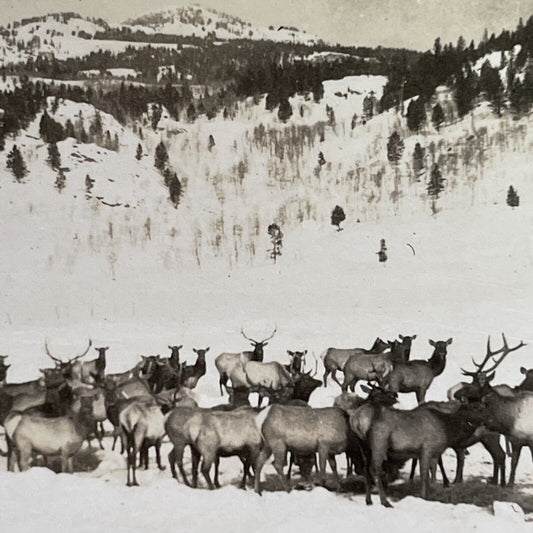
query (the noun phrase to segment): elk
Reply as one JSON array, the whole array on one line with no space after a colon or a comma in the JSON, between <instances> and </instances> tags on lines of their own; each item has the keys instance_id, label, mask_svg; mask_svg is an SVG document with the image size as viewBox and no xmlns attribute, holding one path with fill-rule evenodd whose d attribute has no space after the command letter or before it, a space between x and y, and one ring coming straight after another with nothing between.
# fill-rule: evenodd
<instances>
[{"instance_id":1,"label":"elk","mask_svg":"<svg viewBox=\"0 0 533 533\"><path fill-rule=\"evenodd\" d=\"M53 418L44 418L40 416L30 415L18 412L13 412L6 418L4 425L7 436L15 448L18 460L19 468L22 472L29 469L32 453L38 453L46 457L57 455L61 456L61 471L73 473L73 457L80 449L94 425L92 414L93 398L87 397L82 399L79 413ZM15 462L11 459L10 465L12 470Z\"/></svg>"},{"instance_id":2,"label":"elk","mask_svg":"<svg viewBox=\"0 0 533 533\"><path fill-rule=\"evenodd\" d=\"M9 364L5 364L5 359L9 356L5 355L7 356L0 356L0 387L4 386L7 378L7 372L8 370L11 365Z\"/></svg>"},{"instance_id":3,"label":"elk","mask_svg":"<svg viewBox=\"0 0 533 533\"><path fill-rule=\"evenodd\" d=\"M232 372L235 367L240 364L243 360L250 361L262 362L264 355L264 348L268 343L269 340L273 338L277 330L276 326L271 335L261 341L257 341L247 336L241 327L241 333L245 339L251 342L253 347L253 351L247 351L236 353L222 353L215 358L215 365L220 377L219 382L221 397L223 394L223 387L225 387L227 392L227 383Z\"/></svg>"},{"instance_id":4,"label":"elk","mask_svg":"<svg viewBox=\"0 0 533 533\"><path fill-rule=\"evenodd\" d=\"M261 469L269 455L274 454L274 466L286 490L290 491L290 486L284 474L284 467L287 461L287 451L302 456L318 453L319 459L319 470L322 483L325 484L325 466L327 460L335 477L337 488L341 483L337 472L335 455L348 451L350 443L350 432L346 417L342 410L335 407L321 408L316 409L307 406L275 404L268 407L257 415L256 422L260 428L266 444L259 461L256 473L256 491L260 492L259 484Z\"/></svg>"},{"instance_id":5,"label":"elk","mask_svg":"<svg viewBox=\"0 0 533 533\"><path fill-rule=\"evenodd\" d=\"M294 375L295 374L300 374L303 372L305 365L305 358L307 354L307 350L303 351L304 352L298 351L294 351L286 350L290 358L290 363L284 366L289 373Z\"/></svg>"},{"instance_id":6,"label":"elk","mask_svg":"<svg viewBox=\"0 0 533 533\"><path fill-rule=\"evenodd\" d=\"M76 361L72 363L72 367L71 374L73 379L83 383L94 384L94 375L98 376L101 380L105 377L106 359L106 351L110 348L107 347L94 348L98 352L98 356L96 359L89 361Z\"/></svg>"},{"instance_id":7,"label":"elk","mask_svg":"<svg viewBox=\"0 0 533 533\"><path fill-rule=\"evenodd\" d=\"M498 385L493 387L489 384L494 378L496 369L510 353L526 345L523 341L510 349L505 336L502 332L503 347L495 351L490 348L490 335L487 342L487 352L480 364L473 360L476 370L472 371L462 370L463 374L472 377L472 383L463 383L451 389L453 396L463 401L480 401L489 408L493 422L487 428L502 434L508 438L512 445L511 472L508 485L514 485L516 470L523 445L528 446L533 453L533 429L528 422L533 406L533 392L527 389L530 385L526 369L521 368L521 372L526 375L526 379L519 386L512 388L505 385ZM493 364L489 367L485 367L490 360ZM498 354L502 354L498 359L494 359Z\"/></svg>"},{"instance_id":8,"label":"elk","mask_svg":"<svg viewBox=\"0 0 533 533\"><path fill-rule=\"evenodd\" d=\"M421 498L427 498L430 466L450 446L471 434L475 428L483 423L486 413L482 408L465 405L460 405L456 412L449 413L421 406L407 411L393 409L392 405L396 402L397 393L389 390L378 391L377 395L367 387L363 386L363 390L369 393L368 401L352 413L349 420L352 431L364 442L367 449L366 484L366 504L371 505L370 486L371 476L377 483L381 504L387 507L392 507L386 496L383 481L383 465L388 456L399 458L419 458L422 482Z\"/></svg>"},{"instance_id":9,"label":"elk","mask_svg":"<svg viewBox=\"0 0 533 533\"><path fill-rule=\"evenodd\" d=\"M390 347L389 343L384 341L378 337L375 341L372 347L368 350L363 348L341 349L331 347L326 350L322 357L325 370L323 378L324 386L327 387L327 377L331 374L334 381L340 386L343 385L337 380L336 373L338 370L343 371L348 360L352 355L373 354L378 354L383 353L386 349Z\"/></svg>"},{"instance_id":10,"label":"elk","mask_svg":"<svg viewBox=\"0 0 533 533\"><path fill-rule=\"evenodd\" d=\"M137 454L147 442L155 443L156 451L156 456L158 467L162 470L165 468L161 465L160 450L161 443L165 432L165 422L168 415L164 415L159 405L150 405L142 401L134 400L120 410L119 416L120 430L127 454L127 486L138 486L136 475L136 470Z\"/></svg>"},{"instance_id":11,"label":"elk","mask_svg":"<svg viewBox=\"0 0 533 533\"><path fill-rule=\"evenodd\" d=\"M177 369L180 367L180 356L179 352L183 347L183 345L175 346L168 345L168 347L171 351L171 354L169 358L169 361L172 366Z\"/></svg>"},{"instance_id":12,"label":"elk","mask_svg":"<svg viewBox=\"0 0 533 533\"><path fill-rule=\"evenodd\" d=\"M434 351L429 360L413 360L402 363L395 363L392 372L389 373L387 380L391 391L404 393L415 392L418 403L424 402L427 391L435 378L443 372L446 364L447 348L454 340L450 338L446 341L437 341L429 340L429 344L434 347Z\"/></svg>"},{"instance_id":13,"label":"elk","mask_svg":"<svg viewBox=\"0 0 533 533\"><path fill-rule=\"evenodd\" d=\"M199 349L193 348L193 352L197 353L197 358L194 365L185 365L181 367L181 383L182 385L191 389L195 388L200 378L206 374L206 362L205 357L210 348L209 347L205 349Z\"/></svg>"}]
</instances>

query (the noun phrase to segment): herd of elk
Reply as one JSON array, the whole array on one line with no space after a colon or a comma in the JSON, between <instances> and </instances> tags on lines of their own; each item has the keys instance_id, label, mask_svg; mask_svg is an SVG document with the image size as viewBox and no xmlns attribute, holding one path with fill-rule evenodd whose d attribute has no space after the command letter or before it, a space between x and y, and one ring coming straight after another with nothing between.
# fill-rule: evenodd
<instances>
[{"instance_id":1,"label":"herd of elk","mask_svg":"<svg viewBox=\"0 0 533 533\"><path fill-rule=\"evenodd\" d=\"M34 455L61 457L61 470L73 472L73 457L92 436L98 437L102 449L103 422L107 420L114 426L113 450L118 437L127 456L127 486L137 485L137 466L148 468L149 447L154 447L157 465L162 471L161 444L167 434L173 447L168 457L173 477L190 485L183 463L185 448L191 448L192 486L197 487L199 470L209 488L219 487L219 458L237 456L243 464L242 489L252 469L256 493L261 493L261 471L270 457L285 489L289 490L292 464L299 466L301 475L308 480L315 465L324 485L327 462L333 474L337 489L340 485L336 459L337 454L346 454L349 475L353 469L365 479L367 504L371 504L370 487L376 484L382 505L391 506L386 495L387 481L408 459L412 459L411 480L419 461L421 476L421 497L427 498L430 479L439 464L445 486L449 482L440 456L450 447L458 454L455 482L462 482L466 448L480 441L494 458L493 483L505 483L505 453L498 441L503 434L513 447L509 484L513 485L521 449L526 445L533 451L533 370L520 369L525 378L519 386L491 385L496 369L509 354L524 346L523 342L510 348L503 334L503 348L493 351L488 338L486 355L473 371L462 370L473 381L459 383L448 391L449 402L425 402L426 394L434 379L444 371L451 338L446 341L428 340L434 351L428 360L410 359L414 335L385 342L378 337L370 349L328 349L323 356L324 379L316 379L318 360L311 371L305 370L308 351L287 351L288 365L277 361L264 362L264 348L277 331L259 342L247 336L241 328L241 335L253 344L253 351L220 354L215 359L221 395L226 388L230 402L209 408L200 408L189 392L206 373L209 348L193 350L197 360L191 365L180 360L181 346L170 346L170 357L144 356L131 370L116 374L106 374L106 347L96 348L99 357L91 361L81 361L93 344L90 340L86 351L67 360L54 356L45 341L45 350L56 366L41 370L41 378L23 383L8 383L7 356L0 356L0 423L4 424L8 453L8 468L28 469ZM311 394L324 384L330 374L343 391L332 407L315 408L308 405ZM410 411L395 408L399 393L414 393L419 405ZM250 393L259 393L258 408L250 407ZM366 397L353 394L359 380L369 384L360 386ZM338 370L345 375L342 384L336 377ZM269 406L261 410L263 399L267 398ZM284 474L289 453L289 471Z\"/></svg>"}]
</instances>

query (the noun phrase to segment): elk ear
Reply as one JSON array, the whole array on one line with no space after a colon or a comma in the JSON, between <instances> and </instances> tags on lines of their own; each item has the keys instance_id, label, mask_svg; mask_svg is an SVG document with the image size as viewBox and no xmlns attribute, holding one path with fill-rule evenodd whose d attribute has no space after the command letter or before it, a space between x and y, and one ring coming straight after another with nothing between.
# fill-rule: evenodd
<instances>
[{"instance_id":1,"label":"elk ear","mask_svg":"<svg viewBox=\"0 0 533 533\"><path fill-rule=\"evenodd\" d=\"M4 365L4 369L5 367L6 369L10 367L12 365L10 364L6 365Z\"/></svg>"},{"instance_id":2,"label":"elk ear","mask_svg":"<svg viewBox=\"0 0 533 533\"><path fill-rule=\"evenodd\" d=\"M40 372L44 375L46 375L46 369L39 369Z\"/></svg>"},{"instance_id":3,"label":"elk ear","mask_svg":"<svg viewBox=\"0 0 533 533\"><path fill-rule=\"evenodd\" d=\"M522 366L521 368L520 366L520 371L522 374L527 375L527 370L526 368Z\"/></svg>"},{"instance_id":4,"label":"elk ear","mask_svg":"<svg viewBox=\"0 0 533 533\"><path fill-rule=\"evenodd\" d=\"M168 347L171 351L173 348L173 347L169 345L168 346Z\"/></svg>"},{"instance_id":5,"label":"elk ear","mask_svg":"<svg viewBox=\"0 0 533 533\"><path fill-rule=\"evenodd\" d=\"M307 348L305 351L304 349L303 355L305 356L308 352Z\"/></svg>"},{"instance_id":6,"label":"elk ear","mask_svg":"<svg viewBox=\"0 0 533 533\"><path fill-rule=\"evenodd\" d=\"M193 348L193 352L196 353L198 353L198 350L195 348Z\"/></svg>"},{"instance_id":7,"label":"elk ear","mask_svg":"<svg viewBox=\"0 0 533 533\"><path fill-rule=\"evenodd\" d=\"M486 376L487 382L489 382L493 380L495 376L495 371L491 373Z\"/></svg>"},{"instance_id":8,"label":"elk ear","mask_svg":"<svg viewBox=\"0 0 533 533\"><path fill-rule=\"evenodd\" d=\"M361 388L365 393L370 394L372 390L371 388L363 384L362 383Z\"/></svg>"},{"instance_id":9,"label":"elk ear","mask_svg":"<svg viewBox=\"0 0 533 533\"><path fill-rule=\"evenodd\" d=\"M293 352L289 350L287 350L288 355L291 357L295 356L294 355L294 352Z\"/></svg>"},{"instance_id":10,"label":"elk ear","mask_svg":"<svg viewBox=\"0 0 533 533\"><path fill-rule=\"evenodd\" d=\"M453 339L454 338L449 338L446 342L447 345L450 345L452 343Z\"/></svg>"},{"instance_id":11,"label":"elk ear","mask_svg":"<svg viewBox=\"0 0 533 533\"><path fill-rule=\"evenodd\" d=\"M412 336L412 340L414 340L418 337L417 336L416 334Z\"/></svg>"},{"instance_id":12,"label":"elk ear","mask_svg":"<svg viewBox=\"0 0 533 533\"><path fill-rule=\"evenodd\" d=\"M264 342L263 345L263 347L269 344L268 342Z\"/></svg>"},{"instance_id":13,"label":"elk ear","mask_svg":"<svg viewBox=\"0 0 533 533\"><path fill-rule=\"evenodd\" d=\"M402 341L404 338L404 336L400 334L398 336Z\"/></svg>"},{"instance_id":14,"label":"elk ear","mask_svg":"<svg viewBox=\"0 0 533 533\"><path fill-rule=\"evenodd\" d=\"M207 347L204 351L204 352L208 352L210 349L210 347Z\"/></svg>"},{"instance_id":15,"label":"elk ear","mask_svg":"<svg viewBox=\"0 0 533 533\"><path fill-rule=\"evenodd\" d=\"M181 350L179 349L183 348L183 345L181 345L177 347L177 350Z\"/></svg>"},{"instance_id":16,"label":"elk ear","mask_svg":"<svg viewBox=\"0 0 533 533\"><path fill-rule=\"evenodd\" d=\"M430 339L428 340L430 341L428 341L430 345L435 347L436 344L435 341L434 341Z\"/></svg>"}]
</instances>

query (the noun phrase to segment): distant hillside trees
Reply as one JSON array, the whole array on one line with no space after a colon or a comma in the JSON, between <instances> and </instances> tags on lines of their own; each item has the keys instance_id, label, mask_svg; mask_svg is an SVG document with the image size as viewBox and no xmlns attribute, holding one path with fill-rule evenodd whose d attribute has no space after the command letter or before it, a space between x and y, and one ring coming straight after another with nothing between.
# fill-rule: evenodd
<instances>
[{"instance_id":1,"label":"distant hillside trees","mask_svg":"<svg viewBox=\"0 0 533 533\"><path fill-rule=\"evenodd\" d=\"M88 173L85 178L85 186L86 198L90 198L91 194L94 184L95 180L90 177Z\"/></svg>"},{"instance_id":2,"label":"distant hillside trees","mask_svg":"<svg viewBox=\"0 0 533 533\"><path fill-rule=\"evenodd\" d=\"M407 114L407 124L410 130L414 132L419 132L425 123L426 121L426 117L425 104L423 98L419 96L419 98L411 100L408 107Z\"/></svg>"},{"instance_id":3,"label":"distant hillside trees","mask_svg":"<svg viewBox=\"0 0 533 533\"><path fill-rule=\"evenodd\" d=\"M135 158L139 161L140 161L143 155L143 151L142 146L140 143L137 145L136 154Z\"/></svg>"},{"instance_id":4,"label":"distant hillside trees","mask_svg":"<svg viewBox=\"0 0 533 533\"><path fill-rule=\"evenodd\" d=\"M278 224L273 223L268 226L267 231L271 239L272 247L269 251L269 255L272 260L276 263L278 257L282 255L281 249L283 245L283 233L280 228Z\"/></svg>"},{"instance_id":5,"label":"distant hillside trees","mask_svg":"<svg viewBox=\"0 0 533 533\"><path fill-rule=\"evenodd\" d=\"M431 119L434 126L437 131L440 131L440 128L445 119L444 113L442 107L439 103L436 103L432 110L432 115Z\"/></svg>"},{"instance_id":6,"label":"distant hillside trees","mask_svg":"<svg viewBox=\"0 0 533 533\"><path fill-rule=\"evenodd\" d=\"M455 80L455 99L459 116L462 117L471 111L474 106L475 99L478 93L478 77L468 64L465 68L466 72L464 72L462 68L456 73Z\"/></svg>"},{"instance_id":7,"label":"distant hillside trees","mask_svg":"<svg viewBox=\"0 0 533 533\"><path fill-rule=\"evenodd\" d=\"M28 174L27 168L20 151L15 144L12 149L7 156L6 163L7 168L10 169L13 174L18 182L21 182L24 177Z\"/></svg>"},{"instance_id":8,"label":"distant hillside trees","mask_svg":"<svg viewBox=\"0 0 533 533\"><path fill-rule=\"evenodd\" d=\"M66 178L63 170L60 168L58 171L54 186L57 188L60 194L65 187L66 185Z\"/></svg>"},{"instance_id":9,"label":"distant hillside trees","mask_svg":"<svg viewBox=\"0 0 533 533\"><path fill-rule=\"evenodd\" d=\"M513 187L514 186L510 186L507 193L507 205L513 208L519 206L519 197L516 191Z\"/></svg>"},{"instance_id":10,"label":"distant hillside trees","mask_svg":"<svg viewBox=\"0 0 533 533\"><path fill-rule=\"evenodd\" d=\"M49 143L56 143L61 141L65 138L65 134L63 126L58 122L51 118L45 109L41 118L39 125L39 133L44 142Z\"/></svg>"},{"instance_id":11,"label":"distant hillside trees","mask_svg":"<svg viewBox=\"0 0 533 533\"><path fill-rule=\"evenodd\" d=\"M338 205L336 205L331 214L331 224L335 226L337 226L337 231L341 231L342 229L339 225L344 221L346 217L343 208Z\"/></svg>"},{"instance_id":12,"label":"distant hillside trees","mask_svg":"<svg viewBox=\"0 0 533 533\"><path fill-rule=\"evenodd\" d=\"M399 162L403 154L404 148L404 143L400 136L395 130L389 137L387 144L387 157L391 165L398 165Z\"/></svg>"},{"instance_id":13,"label":"distant hillside trees","mask_svg":"<svg viewBox=\"0 0 533 533\"><path fill-rule=\"evenodd\" d=\"M292 107L289 102L288 98L284 97L280 102L278 112L278 118L284 123L288 121L292 115L293 114Z\"/></svg>"},{"instance_id":14,"label":"distant hillside trees","mask_svg":"<svg viewBox=\"0 0 533 533\"><path fill-rule=\"evenodd\" d=\"M169 158L167 149L163 141L160 141L155 150L154 165L159 171L163 172L165 167L168 162Z\"/></svg>"},{"instance_id":15,"label":"distant hillside trees","mask_svg":"<svg viewBox=\"0 0 533 533\"><path fill-rule=\"evenodd\" d=\"M52 169L58 169L61 165L60 153L56 143L50 143L47 148L48 152L48 156L47 161Z\"/></svg>"},{"instance_id":16,"label":"distant hillside trees","mask_svg":"<svg viewBox=\"0 0 533 533\"><path fill-rule=\"evenodd\" d=\"M479 82L480 88L484 93L495 113L499 116L501 116L501 112L504 105L504 87L499 73L499 69L491 67L489 62L485 61L482 67Z\"/></svg>"},{"instance_id":17,"label":"distant hillside trees","mask_svg":"<svg viewBox=\"0 0 533 533\"><path fill-rule=\"evenodd\" d=\"M172 203L177 210L178 205L179 205L182 193L182 185L176 173L174 171L168 180L167 186L169 191L169 196Z\"/></svg>"},{"instance_id":18,"label":"distant hillside trees","mask_svg":"<svg viewBox=\"0 0 533 533\"><path fill-rule=\"evenodd\" d=\"M420 143L416 143L413 153L413 169L414 175L416 180L419 181L421 175L425 169L425 150L421 147Z\"/></svg>"},{"instance_id":19,"label":"distant hillside trees","mask_svg":"<svg viewBox=\"0 0 533 533\"><path fill-rule=\"evenodd\" d=\"M444 179L441 172L439 165L435 162L432 167L430 175L430 179L428 183L427 188L428 195L434 198L438 198L440 193L444 190Z\"/></svg>"}]
</instances>

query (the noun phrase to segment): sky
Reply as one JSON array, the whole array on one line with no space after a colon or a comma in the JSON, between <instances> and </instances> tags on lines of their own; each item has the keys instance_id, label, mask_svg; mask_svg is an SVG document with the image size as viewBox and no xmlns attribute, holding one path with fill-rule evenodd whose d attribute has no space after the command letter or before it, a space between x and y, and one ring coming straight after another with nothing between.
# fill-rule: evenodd
<instances>
[{"instance_id":1,"label":"sky","mask_svg":"<svg viewBox=\"0 0 533 533\"><path fill-rule=\"evenodd\" d=\"M351 45L396 46L422 50L431 48L436 37L441 37L442 42L456 42L460 34L468 43L472 39L479 41L485 28L497 34L504 28L514 29L520 16L526 19L533 14L533 0L196 0L201 5L237 16L258 26L281 25L295 26L320 37L329 42ZM112 22L120 22L134 16L174 6L181 6L193 3L181 0L50 0L0 0L0 25L24 17L58 11L73 11L85 15L103 18Z\"/></svg>"}]
</instances>

